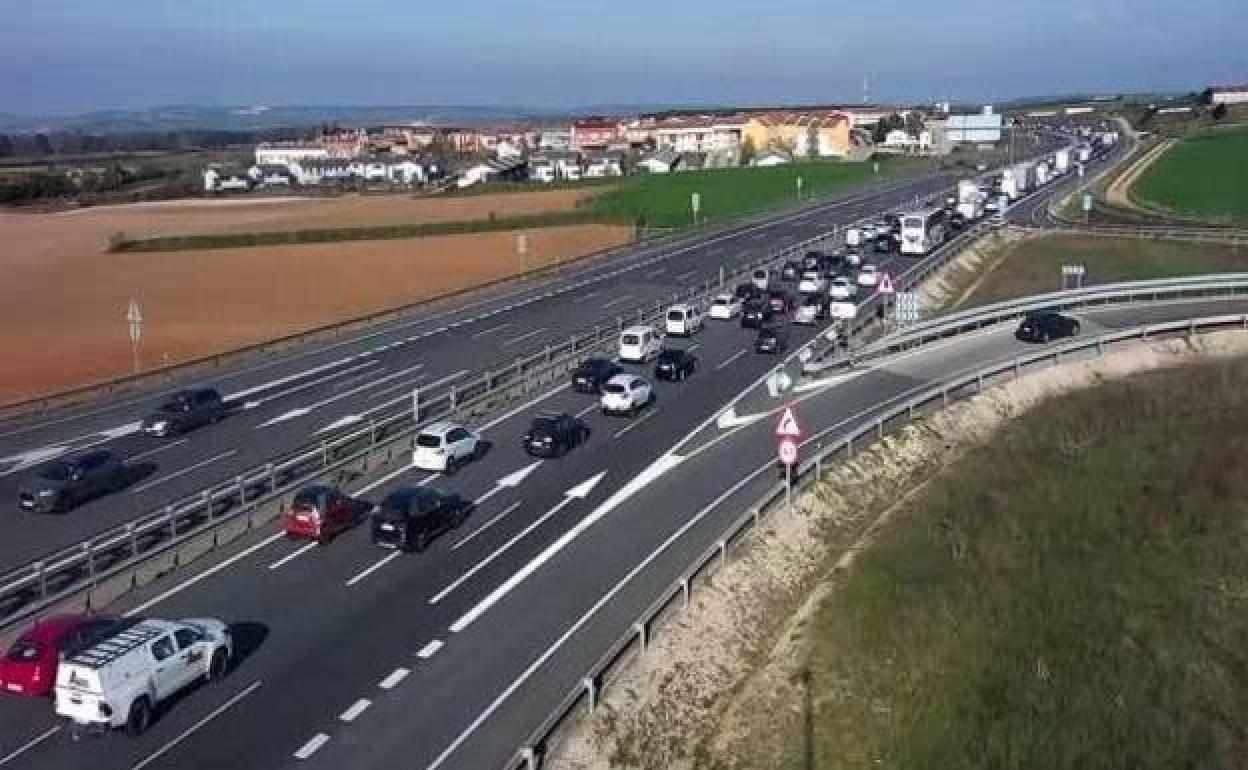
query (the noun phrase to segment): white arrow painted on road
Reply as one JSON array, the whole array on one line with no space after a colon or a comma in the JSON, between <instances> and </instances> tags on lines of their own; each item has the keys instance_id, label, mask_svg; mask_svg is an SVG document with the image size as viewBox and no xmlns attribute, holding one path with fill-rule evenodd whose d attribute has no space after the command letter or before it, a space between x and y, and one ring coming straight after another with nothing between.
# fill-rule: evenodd
<instances>
[{"instance_id":1,"label":"white arrow painted on road","mask_svg":"<svg viewBox=\"0 0 1248 770\"><path fill-rule=\"evenodd\" d=\"M720 429L727 430L750 424L766 417L767 413L738 416L734 407L730 407L719 414L716 421L717 425Z\"/></svg>"},{"instance_id":2,"label":"white arrow painted on road","mask_svg":"<svg viewBox=\"0 0 1248 770\"><path fill-rule=\"evenodd\" d=\"M534 471L542 464L543 460L538 460L527 466L511 473L498 480L493 488L485 493L476 500L476 505L481 505L493 496L504 489L517 487Z\"/></svg>"},{"instance_id":3,"label":"white arrow painted on road","mask_svg":"<svg viewBox=\"0 0 1248 770\"><path fill-rule=\"evenodd\" d=\"M139 420L102 431L97 435L110 439L117 438L135 433L140 429L141 425Z\"/></svg>"},{"instance_id":4,"label":"white arrow painted on road","mask_svg":"<svg viewBox=\"0 0 1248 770\"><path fill-rule=\"evenodd\" d=\"M289 411L283 414L270 419L265 422L260 424L257 428L264 428L306 415L312 411L312 408L304 407L300 407Z\"/></svg>"},{"instance_id":5,"label":"white arrow painted on road","mask_svg":"<svg viewBox=\"0 0 1248 770\"><path fill-rule=\"evenodd\" d=\"M69 447L65 446L44 447L8 457L0 458L0 462L13 462L13 466L0 475L8 475L25 470L46 461L57 457L68 451Z\"/></svg>"},{"instance_id":6,"label":"white arrow painted on road","mask_svg":"<svg viewBox=\"0 0 1248 770\"><path fill-rule=\"evenodd\" d=\"M332 431L352 425L362 421L364 418L359 415L348 415L316 431L316 435Z\"/></svg>"}]
</instances>

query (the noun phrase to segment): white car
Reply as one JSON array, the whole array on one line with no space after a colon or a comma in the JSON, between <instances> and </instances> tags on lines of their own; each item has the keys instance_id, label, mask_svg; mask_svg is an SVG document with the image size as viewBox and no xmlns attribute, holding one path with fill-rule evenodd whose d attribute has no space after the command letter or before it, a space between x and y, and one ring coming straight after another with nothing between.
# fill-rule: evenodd
<instances>
[{"instance_id":1,"label":"white car","mask_svg":"<svg viewBox=\"0 0 1248 770\"><path fill-rule=\"evenodd\" d=\"M874 239L877 234L876 229L874 225L865 225L860 228L861 238L861 242L868 242Z\"/></svg>"},{"instance_id":2,"label":"white car","mask_svg":"<svg viewBox=\"0 0 1248 770\"><path fill-rule=\"evenodd\" d=\"M478 434L456 423L441 421L432 424L422 429L416 438L413 454L413 467L422 470L452 474L463 465L479 457L483 447L482 440Z\"/></svg>"},{"instance_id":3,"label":"white car","mask_svg":"<svg viewBox=\"0 0 1248 770\"><path fill-rule=\"evenodd\" d=\"M701 310L695 304L680 303L670 307L667 313L665 321L665 330L667 334L675 336L692 336L702 329L703 317Z\"/></svg>"},{"instance_id":4,"label":"white car","mask_svg":"<svg viewBox=\"0 0 1248 770\"><path fill-rule=\"evenodd\" d=\"M730 320L738 316L742 312L743 306L743 301L739 298L731 294L720 294L713 299L709 311L710 318L720 320Z\"/></svg>"},{"instance_id":5,"label":"white car","mask_svg":"<svg viewBox=\"0 0 1248 770\"><path fill-rule=\"evenodd\" d=\"M148 619L129 625L124 625L115 633L64 658L57 667L55 694L55 713L79 725L100 728L124 728L129 735L137 736L148 728L163 704L184 689L202 680L217 681L227 673L234 650L230 633L223 621L212 619L192 619L180 621Z\"/></svg>"},{"instance_id":6,"label":"white car","mask_svg":"<svg viewBox=\"0 0 1248 770\"><path fill-rule=\"evenodd\" d=\"M844 263L851 267L857 267L862 264L862 259L860 254L856 252L850 252L844 255Z\"/></svg>"},{"instance_id":7,"label":"white car","mask_svg":"<svg viewBox=\"0 0 1248 770\"><path fill-rule=\"evenodd\" d=\"M601 408L603 415L616 414L632 415L652 401L654 397L653 387L645 380L632 374L620 374L613 377L602 387Z\"/></svg>"},{"instance_id":8,"label":"white car","mask_svg":"<svg viewBox=\"0 0 1248 770\"><path fill-rule=\"evenodd\" d=\"M878 270L876 266L867 264L860 267L856 279L858 285L864 287L874 287L878 284L879 278Z\"/></svg>"},{"instance_id":9,"label":"white car","mask_svg":"<svg viewBox=\"0 0 1248 770\"><path fill-rule=\"evenodd\" d=\"M829 287L828 293L830 298L834 300L851 300L858 294L858 288L855 284L850 282L847 278L839 276L834 279Z\"/></svg>"},{"instance_id":10,"label":"white car","mask_svg":"<svg viewBox=\"0 0 1248 770\"><path fill-rule=\"evenodd\" d=\"M794 314L793 323L801 325L813 325L825 315L826 311L826 300L817 296L808 296L802 300L802 304L797 309Z\"/></svg>"},{"instance_id":11,"label":"white car","mask_svg":"<svg viewBox=\"0 0 1248 770\"><path fill-rule=\"evenodd\" d=\"M802 273L798 286L798 291L807 294L811 294L824 291L826 287L826 282L822 275L816 270L812 270Z\"/></svg>"},{"instance_id":12,"label":"white car","mask_svg":"<svg viewBox=\"0 0 1248 770\"><path fill-rule=\"evenodd\" d=\"M830 318L840 320L851 320L857 317L857 305L851 301L833 301L829 303L828 313Z\"/></svg>"},{"instance_id":13,"label":"white car","mask_svg":"<svg viewBox=\"0 0 1248 770\"><path fill-rule=\"evenodd\" d=\"M645 363L660 353L662 342L662 335L652 326L635 326L624 329L620 334L618 355L622 362Z\"/></svg>"}]
</instances>

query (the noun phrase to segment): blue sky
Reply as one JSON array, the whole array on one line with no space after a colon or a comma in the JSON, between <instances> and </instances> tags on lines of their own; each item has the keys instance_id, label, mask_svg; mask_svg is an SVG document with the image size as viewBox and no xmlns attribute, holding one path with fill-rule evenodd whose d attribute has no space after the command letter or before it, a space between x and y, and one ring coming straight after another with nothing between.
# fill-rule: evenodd
<instances>
[{"instance_id":1,"label":"blue sky","mask_svg":"<svg viewBox=\"0 0 1248 770\"><path fill-rule=\"evenodd\" d=\"M552 0L459 2L398 0L37 0L7 13L0 61L0 112L27 114L170 104L499 104L561 107L610 103L756 103L857 101L866 75L877 100L988 100L1035 94L1195 88L1207 83L1248 81L1248 12L1245 0L874 0L851 4L826 0L783 0L777 4L739 0Z\"/></svg>"}]
</instances>

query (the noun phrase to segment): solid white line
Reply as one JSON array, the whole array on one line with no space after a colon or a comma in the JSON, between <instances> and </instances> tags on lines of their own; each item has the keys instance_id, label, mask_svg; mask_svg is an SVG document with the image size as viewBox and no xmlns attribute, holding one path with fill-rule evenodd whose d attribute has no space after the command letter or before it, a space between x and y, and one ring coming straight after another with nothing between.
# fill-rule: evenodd
<instances>
[{"instance_id":1,"label":"solid white line","mask_svg":"<svg viewBox=\"0 0 1248 770\"><path fill-rule=\"evenodd\" d=\"M444 643L440 640L434 639L427 644L417 653L417 657L424 659L429 659L441 649Z\"/></svg>"},{"instance_id":2,"label":"solid white line","mask_svg":"<svg viewBox=\"0 0 1248 770\"><path fill-rule=\"evenodd\" d=\"M341 371L307 382L292 388L267 395L255 401L246 402L258 406L280 398L284 398L307 389L321 386L327 383L338 379L359 370L379 365L380 361L374 359L346 368ZM224 397L227 401L235 400L241 396L235 395Z\"/></svg>"},{"instance_id":3,"label":"solid white line","mask_svg":"<svg viewBox=\"0 0 1248 770\"><path fill-rule=\"evenodd\" d=\"M318 733L293 754L294 757L301 760L306 760L316 753L322 746L330 740L330 736L323 733Z\"/></svg>"},{"instance_id":4,"label":"solid white line","mask_svg":"<svg viewBox=\"0 0 1248 770\"><path fill-rule=\"evenodd\" d=\"M632 295L624 295L608 302L603 304L602 308L609 308L614 306L628 301L632 299Z\"/></svg>"},{"instance_id":5,"label":"solid white line","mask_svg":"<svg viewBox=\"0 0 1248 770\"><path fill-rule=\"evenodd\" d=\"M574 303L582 303L592 298L601 294L603 290L599 289L580 295L578 298L573 300Z\"/></svg>"},{"instance_id":6,"label":"solid white line","mask_svg":"<svg viewBox=\"0 0 1248 770\"><path fill-rule=\"evenodd\" d=\"M187 442L189 438L183 438L176 441L165 444L162 446L139 453L128 457L127 461L131 462L162 452L179 445Z\"/></svg>"},{"instance_id":7,"label":"solid white line","mask_svg":"<svg viewBox=\"0 0 1248 770\"><path fill-rule=\"evenodd\" d=\"M420 386L422 391L427 391L454 380L468 373L468 370L465 369L445 376L433 382L424 384ZM409 393L384 402L360 413L361 416L365 416L383 409L394 404L402 402L406 400L410 400L410 394Z\"/></svg>"},{"instance_id":8,"label":"solid white line","mask_svg":"<svg viewBox=\"0 0 1248 770\"><path fill-rule=\"evenodd\" d=\"M163 746L155 752L133 766L131 770L140 770L174 748L192 734L242 700L261 686L261 681L256 681L224 703L205 717L188 728L171 741Z\"/></svg>"},{"instance_id":9,"label":"solid white line","mask_svg":"<svg viewBox=\"0 0 1248 770\"><path fill-rule=\"evenodd\" d=\"M384 484L412 469L414 466L410 464L399 468L372 482L357 489L354 495L363 495Z\"/></svg>"},{"instance_id":10,"label":"solid white line","mask_svg":"<svg viewBox=\"0 0 1248 770\"><path fill-rule=\"evenodd\" d=\"M339 716L340 720L348 723L353 721L371 706L371 701L367 699L361 698Z\"/></svg>"},{"instance_id":11,"label":"solid white line","mask_svg":"<svg viewBox=\"0 0 1248 770\"><path fill-rule=\"evenodd\" d=\"M742 349L732 356L722 362L717 366L717 370L721 370L727 367L746 354L749 351L746 349Z\"/></svg>"},{"instance_id":12,"label":"solid white line","mask_svg":"<svg viewBox=\"0 0 1248 770\"><path fill-rule=\"evenodd\" d=\"M379 688L386 690L392 689L404 680L410 673L409 669L400 667L395 670L378 684Z\"/></svg>"},{"instance_id":13,"label":"solid white line","mask_svg":"<svg viewBox=\"0 0 1248 770\"><path fill-rule=\"evenodd\" d=\"M577 418L583 417L590 412L600 407L600 404L595 402L576 413Z\"/></svg>"},{"instance_id":14,"label":"solid white line","mask_svg":"<svg viewBox=\"0 0 1248 770\"><path fill-rule=\"evenodd\" d=\"M479 338L509 327L513 325L511 322L508 322L479 331L471 335L474 340Z\"/></svg>"},{"instance_id":15,"label":"solid white line","mask_svg":"<svg viewBox=\"0 0 1248 770\"><path fill-rule=\"evenodd\" d=\"M695 274L698 270L690 270L674 276L674 279L678 281L682 281L686 279Z\"/></svg>"},{"instance_id":16,"label":"solid white line","mask_svg":"<svg viewBox=\"0 0 1248 770\"><path fill-rule=\"evenodd\" d=\"M316 541L312 541L268 566L268 570L276 570L293 560L319 545Z\"/></svg>"},{"instance_id":17,"label":"solid white line","mask_svg":"<svg viewBox=\"0 0 1248 770\"><path fill-rule=\"evenodd\" d=\"M563 500L546 513L510 539L500 547L429 600L429 604L437 604L448 595L466 582L521 540L560 511L576 498L566 496ZM459 631L456 627L452 625L452 631Z\"/></svg>"},{"instance_id":18,"label":"solid white line","mask_svg":"<svg viewBox=\"0 0 1248 770\"><path fill-rule=\"evenodd\" d=\"M421 374L408 381L389 386L372 393L369 397L373 399L379 398L399 390L406 389L410 390L428 375Z\"/></svg>"},{"instance_id":19,"label":"solid white line","mask_svg":"<svg viewBox=\"0 0 1248 770\"><path fill-rule=\"evenodd\" d=\"M516 337L505 340L501 343L504 346L509 346L524 341L549 330L545 326L531 331Z\"/></svg>"},{"instance_id":20,"label":"solid white line","mask_svg":"<svg viewBox=\"0 0 1248 770\"><path fill-rule=\"evenodd\" d=\"M144 612L164 600L231 566L244 558L284 537L285 532L278 532L205 571L193 576L153 598L125 612L123 616L129 618Z\"/></svg>"},{"instance_id":21,"label":"solid white line","mask_svg":"<svg viewBox=\"0 0 1248 770\"><path fill-rule=\"evenodd\" d=\"M233 449L224 452L180 470L152 480L130 490L131 494L136 494L163 483L185 475L217 461L228 457L238 453L238 449Z\"/></svg>"},{"instance_id":22,"label":"solid white line","mask_svg":"<svg viewBox=\"0 0 1248 770\"><path fill-rule=\"evenodd\" d=\"M62 726L56 726L49 729L20 747L11 752L0 759L0 765L4 765L15 759L44 741L61 730Z\"/></svg>"},{"instance_id":23,"label":"solid white line","mask_svg":"<svg viewBox=\"0 0 1248 770\"><path fill-rule=\"evenodd\" d=\"M614 438L618 439L620 438L657 413L658 409L656 408L651 408L648 412L641 417L632 421L623 428L614 434Z\"/></svg>"},{"instance_id":24,"label":"solid white line","mask_svg":"<svg viewBox=\"0 0 1248 770\"><path fill-rule=\"evenodd\" d=\"M353 586L394 559L402 555L402 551L396 550L345 582L347 587Z\"/></svg>"},{"instance_id":25,"label":"solid white line","mask_svg":"<svg viewBox=\"0 0 1248 770\"><path fill-rule=\"evenodd\" d=\"M564 384L536 397L482 426L481 431L489 430L516 415L568 388L569 384Z\"/></svg>"},{"instance_id":26,"label":"solid white line","mask_svg":"<svg viewBox=\"0 0 1248 770\"><path fill-rule=\"evenodd\" d=\"M520 507L522 501L517 501L501 512L497 514L480 527L456 543L451 548L452 551L457 550L491 527L497 522Z\"/></svg>"}]
</instances>

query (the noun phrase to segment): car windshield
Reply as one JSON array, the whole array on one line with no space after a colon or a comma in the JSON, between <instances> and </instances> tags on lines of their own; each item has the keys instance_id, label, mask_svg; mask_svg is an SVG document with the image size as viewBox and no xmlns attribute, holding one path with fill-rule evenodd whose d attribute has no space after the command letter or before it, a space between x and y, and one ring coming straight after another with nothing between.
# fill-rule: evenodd
<instances>
[{"instance_id":1,"label":"car windshield","mask_svg":"<svg viewBox=\"0 0 1248 770\"><path fill-rule=\"evenodd\" d=\"M50 465L41 470L38 475L43 479L55 481L63 481L68 479L72 473L71 467L65 463L58 462Z\"/></svg>"},{"instance_id":2,"label":"car windshield","mask_svg":"<svg viewBox=\"0 0 1248 770\"><path fill-rule=\"evenodd\" d=\"M820 299L813 297L809 297L804 300L803 307L816 308L820 305Z\"/></svg>"},{"instance_id":3,"label":"car windshield","mask_svg":"<svg viewBox=\"0 0 1248 770\"><path fill-rule=\"evenodd\" d=\"M661 353L659 358L660 362L669 363L678 362L682 356L682 352L674 350L666 350Z\"/></svg>"},{"instance_id":4,"label":"car windshield","mask_svg":"<svg viewBox=\"0 0 1248 770\"><path fill-rule=\"evenodd\" d=\"M914 218L906 218L903 222L903 226L906 228L919 228L923 227L923 219L916 217Z\"/></svg>"},{"instance_id":5,"label":"car windshield","mask_svg":"<svg viewBox=\"0 0 1248 770\"><path fill-rule=\"evenodd\" d=\"M640 340L639 336L634 334L628 334L623 336L622 340L623 344L628 345L635 345L639 344Z\"/></svg>"},{"instance_id":6,"label":"car windshield","mask_svg":"<svg viewBox=\"0 0 1248 770\"><path fill-rule=\"evenodd\" d=\"M6 656L9 661L16 662L32 662L38 660L41 650L41 643L31 639L20 639L11 646Z\"/></svg>"},{"instance_id":7,"label":"car windshield","mask_svg":"<svg viewBox=\"0 0 1248 770\"><path fill-rule=\"evenodd\" d=\"M557 422L556 418L550 417L535 418L530 428L530 433L535 434L541 434L554 432Z\"/></svg>"},{"instance_id":8,"label":"car windshield","mask_svg":"<svg viewBox=\"0 0 1248 770\"><path fill-rule=\"evenodd\" d=\"M617 383L609 383L603 387L604 392L614 394L621 394L626 392L626 388L622 385Z\"/></svg>"},{"instance_id":9,"label":"car windshield","mask_svg":"<svg viewBox=\"0 0 1248 770\"><path fill-rule=\"evenodd\" d=\"M442 443L441 436L427 433L423 433L418 435L416 443L419 447L426 448L437 448L441 446Z\"/></svg>"},{"instance_id":10,"label":"car windshield","mask_svg":"<svg viewBox=\"0 0 1248 770\"><path fill-rule=\"evenodd\" d=\"M718 297L714 300L714 304L718 306L726 306L731 304L731 299L726 297Z\"/></svg>"},{"instance_id":11,"label":"car windshield","mask_svg":"<svg viewBox=\"0 0 1248 770\"><path fill-rule=\"evenodd\" d=\"M684 311L680 310L670 310L667 316L668 320L677 321L683 321L685 315Z\"/></svg>"}]
</instances>

